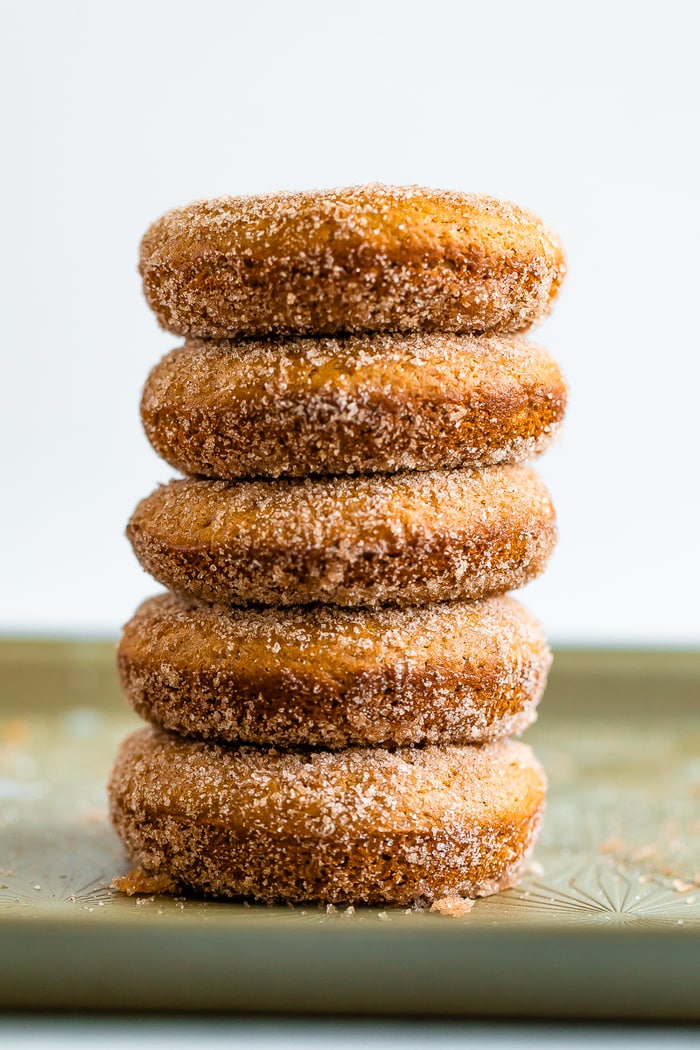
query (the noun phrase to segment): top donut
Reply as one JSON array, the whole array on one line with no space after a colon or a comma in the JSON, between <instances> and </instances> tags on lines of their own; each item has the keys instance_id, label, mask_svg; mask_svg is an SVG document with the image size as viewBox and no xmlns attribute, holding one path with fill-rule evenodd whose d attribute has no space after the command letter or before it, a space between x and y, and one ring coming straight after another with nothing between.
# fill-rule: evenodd
<instances>
[{"instance_id":1,"label":"top donut","mask_svg":"<svg viewBox=\"0 0 700 1050\"><path fill-rule=\"evenodd\" d=\"M410 187L371 185L341 189L216 198L170 211L150 227L142 241L140 259L145 294L162 327L175 334L210 338L381 332L514 332L529 328L547 316L565 274L563 251L557 238L532 212L487 196Z\"/></svg>"}]
</instances>

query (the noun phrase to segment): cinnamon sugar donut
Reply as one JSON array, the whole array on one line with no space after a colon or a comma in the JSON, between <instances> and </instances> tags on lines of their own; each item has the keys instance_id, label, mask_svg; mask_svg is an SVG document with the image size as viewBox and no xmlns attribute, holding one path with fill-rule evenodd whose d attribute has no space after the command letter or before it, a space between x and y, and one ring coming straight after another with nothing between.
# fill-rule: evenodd
<instances>
[{"instance_id":1,"label":"cinnamon sugar donut","mask_svg":"<svg viewBox=\"0 0 700 1050\"><path fill-rule=\"evenodd\" d=\"M265 341L191 341L166 356L151 372L144 389L140 411L147 436L158 454L184 473L224 478L296 476L453 468L524 460L542 451L551 441L565 412L566 388L559 367L545 351L519 336L381 335Z\"/></svg>"},{"instance_id":2,"label":"cinnamon sugar donut","mask_svg":"<svg viewBox=\"0 0 700 1050\"><path fill-rule=\"evenodd\" d=\"M175 334L214 337L335 334L340 332L411 331L474 332L524 330L546 316L563 280L565 265L560 242L535 215L515 205L480 195L420 188L369 185L332 190L229 197L201 201L170 211L150 227L141 243L140 266L145 294L161 325Z\"/></svg>"},{"instance_id":3,"label":"cinnamon sugar donut","mask_svg":"<svg viewBox=\"0 0 700 1050\"><path fill-rule=\"evenodd\" d=\"M234 748L187 740L149 727L131 734L121 746L109 786L112 820L139 872L115 884L137 892L143 873L163 884L207 895L254 898L267 901L379 902L405 905L448 897L486 895L515 884L534 840L545 795L545 777L528 746L506 740L480 746L385 749L349 749L338 752L283 752Z\"/></svg>"},{"instance_id":4,"label":"cinnamon sugar donut","mask_svg":"<svg viewBox=\"0 0 700 1050\"><path fill-rule=\"evenodd\" d=\"M183 735L219 741L292 747L309 745L335 749L350 746L477 743L520 732L536 718L536 705L543 693L551 658L540 624L518 603L505 595L470 603L435 604L415 609L348 610L325 606L254 610L208 605L168 593L144 602L124 630L118 651L118 666L125 694L137 713L146 720Z\"/></svg>"},{"instance_id":5,"label":"cinnamon sugar donut","mask_svg":"<svg viewBox=\"0 0 700 1050\"><path fill-rule=\"evenodd\" d=\"M543 481L532 471L517 464L470 470L313 479L230 482L187 479L173 480L139 503L126 529L141 565L166 587L210 601L283 606L319 602L345 606L393 604L407 606L446 600L467 600L519 587L542 571L556 541L554 510Z\"/></svg>"}]
</instances>

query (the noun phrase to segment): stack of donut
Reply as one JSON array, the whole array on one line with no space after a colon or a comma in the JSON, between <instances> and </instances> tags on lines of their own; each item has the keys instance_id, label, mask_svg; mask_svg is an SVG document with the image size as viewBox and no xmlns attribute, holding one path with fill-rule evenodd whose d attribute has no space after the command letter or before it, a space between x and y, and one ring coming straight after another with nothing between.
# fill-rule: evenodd
<instances>
[{"instance_id":1,"label":"stack of donut","mask_svg":"<svg viewBox=\"0 0 700 1050\"><path fill-rule=\"evenodd\" d=\"M555 361L520 334L547 315L565 273L560 243L538 218L518 207L483 196L410 188L367 186L333 191L220 198L169 212L149 229L142 244L141 268L146 296L162 327L186 339L151 371L142 397L142 422L155 451L186 476L161 487L139 504L126 530L140 563L169 591L145 602L124 629L118 663L126 697L150 726L132 734L122 745L109 786L113 822L136 866L120 887L136 891L156 887L255 900L409 904L471 898L514 885L534 841L546 792L543 771L526 745L508 739L533 722L551 659L540 626L507 592L542 572L557 538L551 500L539 476L522 464L552 441L565 411L566 387Z\"/></svg>"}]
</instances>

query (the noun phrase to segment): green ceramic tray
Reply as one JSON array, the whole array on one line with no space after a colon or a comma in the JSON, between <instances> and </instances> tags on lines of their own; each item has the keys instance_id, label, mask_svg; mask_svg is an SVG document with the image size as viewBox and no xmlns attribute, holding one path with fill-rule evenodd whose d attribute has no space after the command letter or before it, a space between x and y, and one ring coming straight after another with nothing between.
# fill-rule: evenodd
<instances>
[{"instance_id":1,"label":"green ceramic tray","mask_svg":"<svg viewBox=\"0 0 700 1050\"><path fill-rule=\"evenodd\" d=\"M526 734L548 771L551 787L545 826L532 868L518 889L478 901L469 915L458 919L423 913L359 908L353 914L311 907L282 909L164 898L128 899L109 890L111 878L128 867L106 820L104 785L118 740L135 722L119 696L110 644L0 642L0 1008L189 1010L418 1015L700 1019L700 653L558 652L539 724Z\"/></svg>"}]
</instances>

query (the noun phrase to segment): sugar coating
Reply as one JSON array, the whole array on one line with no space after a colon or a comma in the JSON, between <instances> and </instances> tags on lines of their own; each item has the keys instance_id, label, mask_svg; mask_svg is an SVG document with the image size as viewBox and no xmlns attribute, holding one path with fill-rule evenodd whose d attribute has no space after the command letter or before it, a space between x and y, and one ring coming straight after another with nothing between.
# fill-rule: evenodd
<instances>
[{"instance_id":1,"label":"sugar coating","mask_svg":"<svg viewBox=\"0 0 700 1050\"><path fill-rule=\"evenodd\" d=\"M537 831L545 793L545 777L528 746L507 740L479 746L389 750L352 748L337 752L255 750L188 741L151 727L132 734L121 746L109 786L112 820L136 864L152 875L165 875L175 884L206 894L253 897L264 900L409 903L458 896L475 897L512 885L519 875Z\"/></svg>"},{"instance_id":2,"label":"sugar coating","mask_svg":"<svg viewBox=\"0 0 700 1050\"><path fill-rule=\"evenodd\" d=\"M168 586L216 605L172 593L145 603L125 630L119 661L125 688L137 710L183 735L151 728L132 735L120 750L110 786L113 821L138 867L131 884L268 900L436 904L440 910L515 883L535 837L544 799L544 775L527 748L509 741L462 746L463 742L518 731L532 719L551 660L539 626L505 596L464 603L517 586L542 571L556 538L552 504L539 477L512 464L544 449L563 415L566 392L560 372L544 352L519 339L465 339L453 334L522 331L548 314L565 272L563 255L556 237L530 212L487 197L409 187L368 186L329 191L217 199L173 211L153 225L143 240L140 265L146 296L164 328L198 338L166 358L148 380L142 404L143 421L156 450L183 472L225 478L266 477L268 481L175 481L141 502L128 527L129 536L144 567ZM182 739L197 732L235 741L237 746Z\"/></svg>"},{"instance_id":3,"label":"sugar coating","mask_svg":"<svg viewBox=\"0 0 700 1050\"><path fill-rule=\"evenodd\" d=\"M319 602L345 606L393 604L407 606L446 600L469 600L518 587L542 571L556 541L554 510L545 485L535 472L515 464L475 470L438 471L314 479L231 482L181 479L160 487L137 506L126 532L143 567L167 587L210 601L283 606Z\"/></svg>"},{"instance_id":4,"label":"sugar coating","mask_svg":"<svg viewBox=\"0 0 700 1050\"><path fill-rule=\"evenodd\" d=\"M434 604L415 609L350 610L324 606L253 610L206 604L170 593L146 601L126 626L119 646L118 663L125 694L140 716L182 735L222 741L291 747L309 745L335 749L350 746L480 742L520 732L534 720L552 659L539 623L518 603L505 595L471 603Z\"/></svg>"},{"instance_id":5,"label":"sugar coating","mask_svg":"<svg viewBox=\"0 0 700 1050\"><path fill-rule=\"evenodd\" d=\"M172 210L151 226L142 240L140 262L145 295L163 327L176 334L216 337L331 334L368 331L432 331L455 332L518 331L537 323L549 312L566 270L559 239L535 216L521 207L486 196L424 188L369 185L331 190L223 197Z\"/></svg>"},{"instance_id":6,"label":"sugar coating","mask_svg":"<svg viewBox=\"0 0 700 1050\"><path fill-rule=\"evenodd\" d=\"M235 341L192 340L167 355L151 372L142 395L141 416L148 437L158 454L182 472L223 478L295 476L318 474L385 472L482 466L527 459L547 448L556 434L566 406L566 388L560 369L545 350L517 336L463 336L440 333L401 335L392 333L357 336Z\"/></svg>"}]
</instances>

